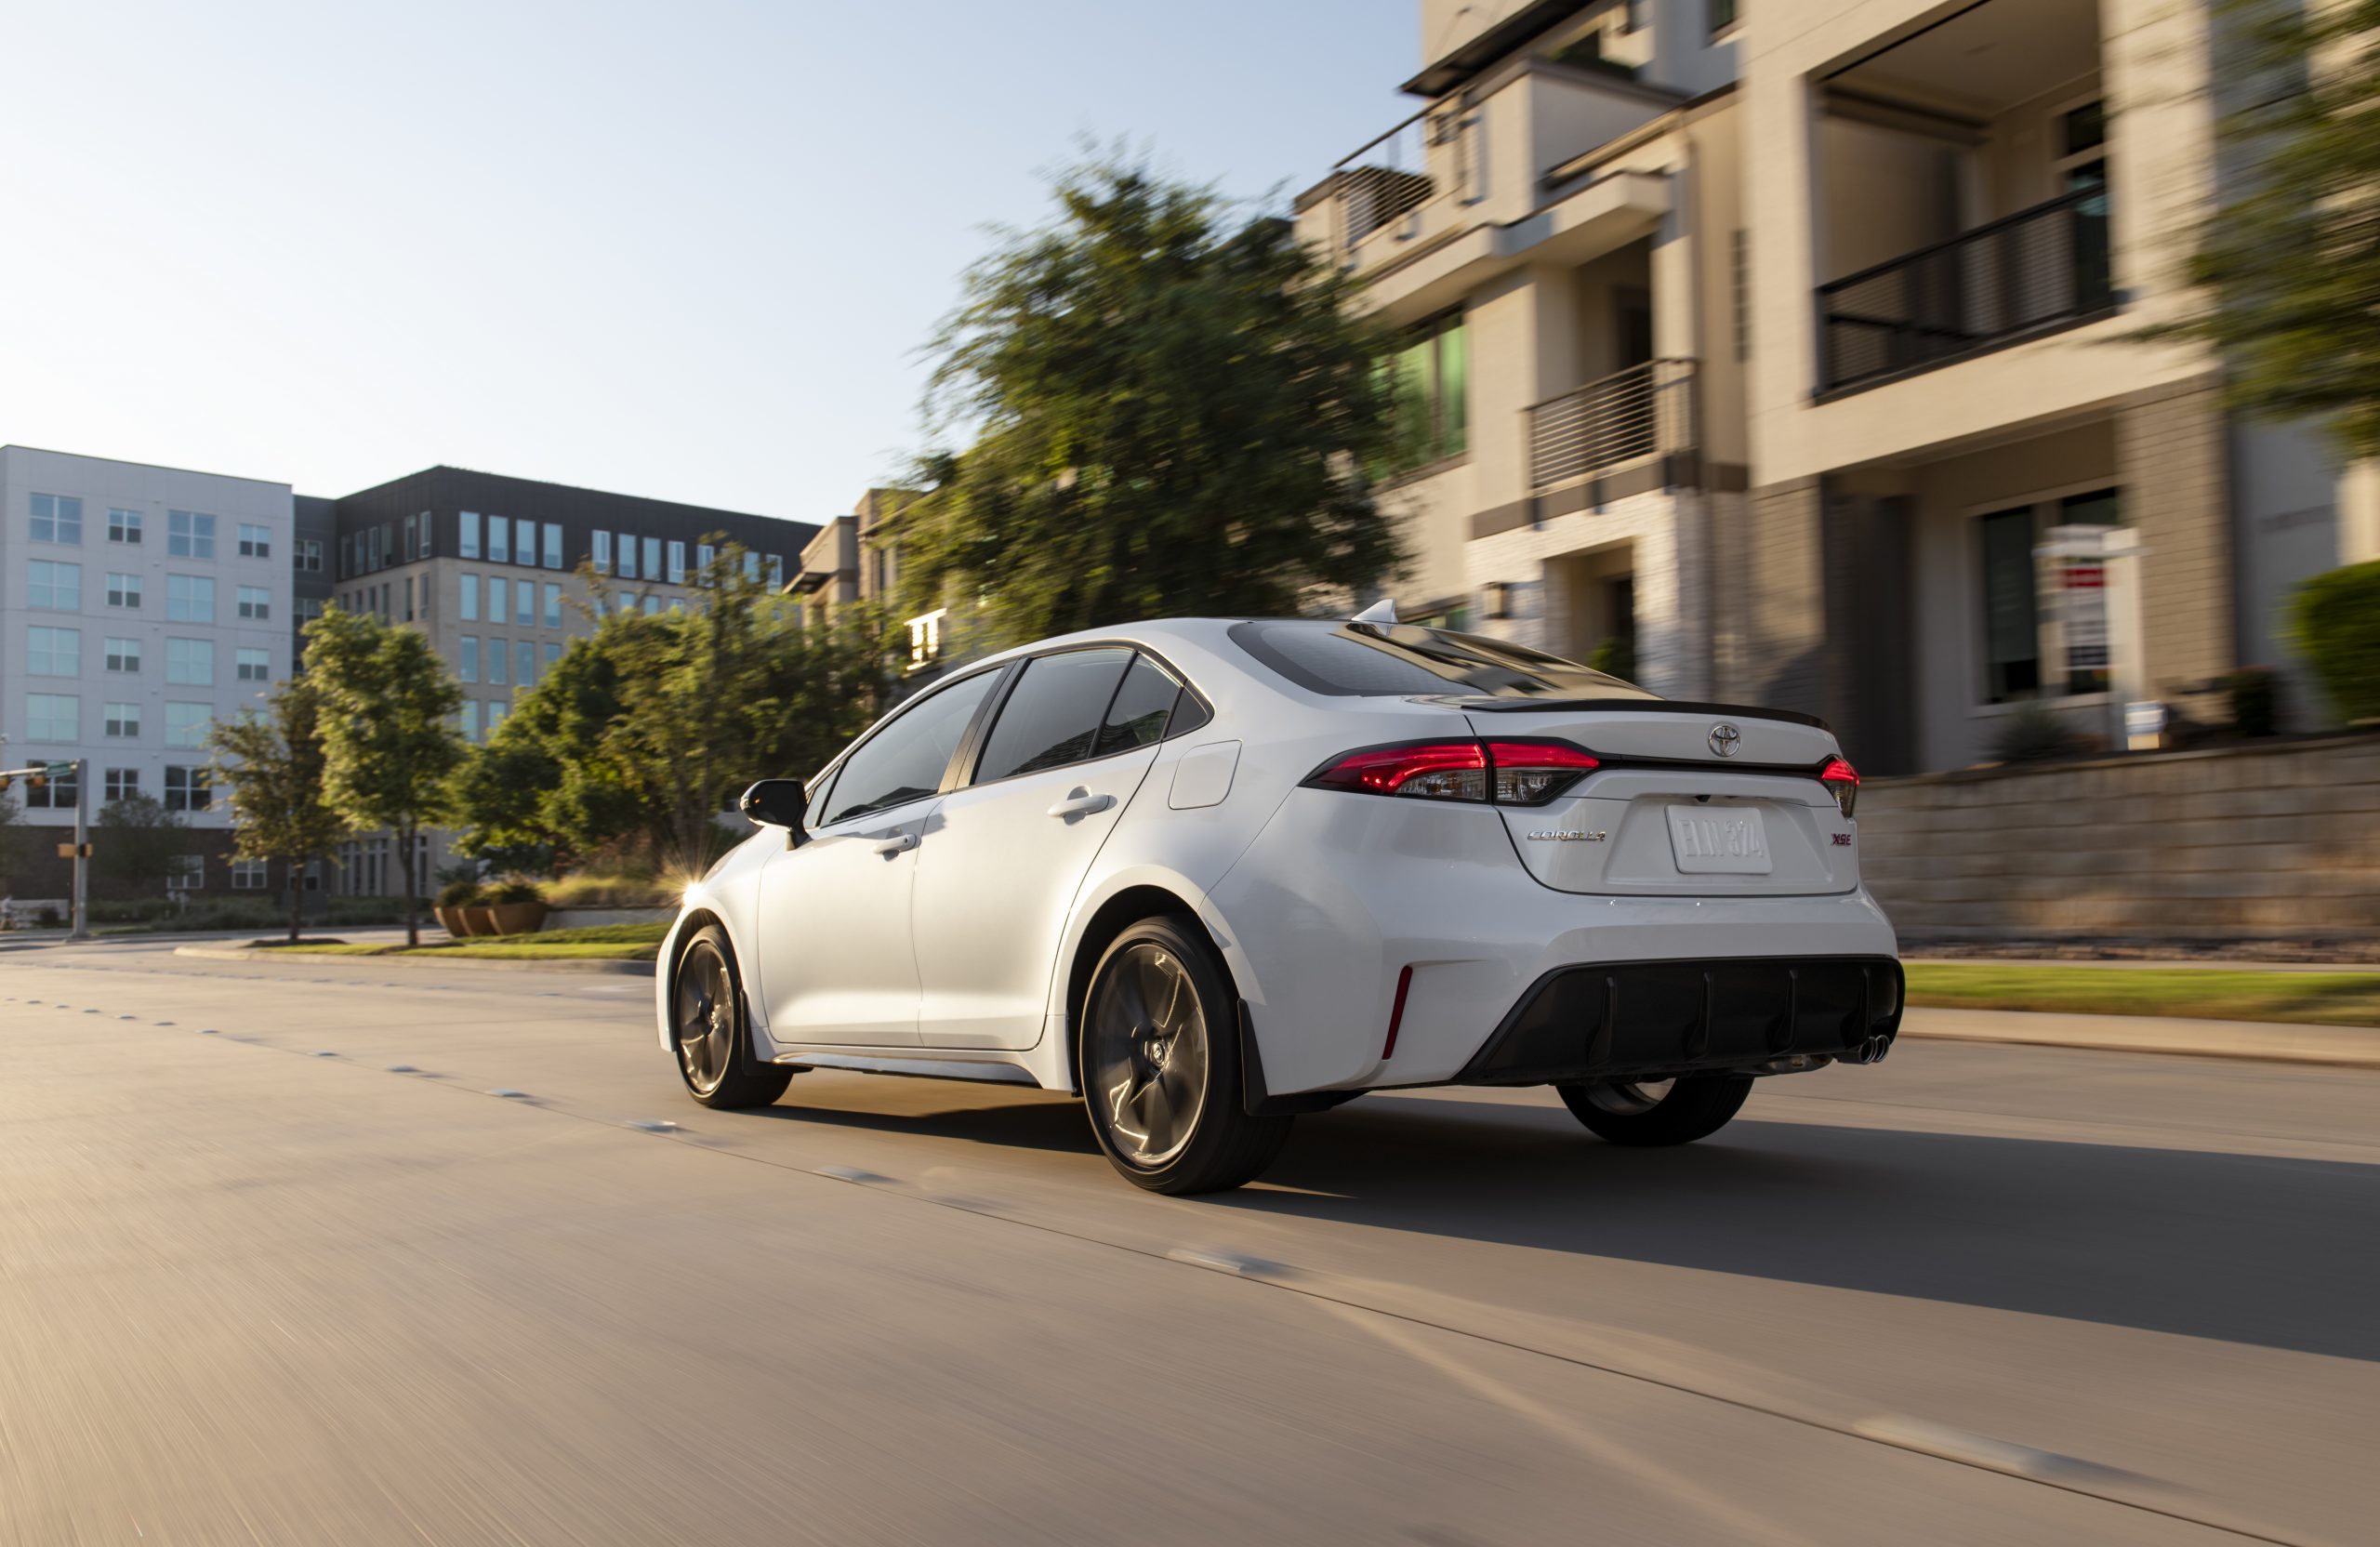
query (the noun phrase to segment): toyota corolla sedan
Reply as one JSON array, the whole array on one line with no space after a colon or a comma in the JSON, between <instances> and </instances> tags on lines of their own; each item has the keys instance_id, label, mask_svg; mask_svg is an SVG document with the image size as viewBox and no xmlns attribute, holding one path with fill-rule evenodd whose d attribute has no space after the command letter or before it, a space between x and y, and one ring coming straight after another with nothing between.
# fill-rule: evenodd
<instances>
[{"instance_id":1,"label":"toyota corolla sedan","mask_svg":"<svg viewBox=\"0 0 2380 1547\"><path fill-rule=\"evenodd\" d=\"M1363 620L1172 620L1053 639L968 666L900 705L809 780L763 779L741 801L759 829L693 887L659 956L658 1035L694 1100L718 1108L774 1103L800 1070L828 1068L1003 1081L1081 1094L1098 1144L1126 1179L1164 1193L1224 1189L1256 1178L1281 1149L1293 1117L1383 1088L1552 1085L1585 1128L1612 1144L1666 1146L1708 1136L1736 1114L1757 1078L1882 1059L1899 1027L1903 983L1891 926L1859 881L1856 774L1824 724L1799 713L1663 700L1610 676L1493 638Z\"/></svg>"}]
</instances>

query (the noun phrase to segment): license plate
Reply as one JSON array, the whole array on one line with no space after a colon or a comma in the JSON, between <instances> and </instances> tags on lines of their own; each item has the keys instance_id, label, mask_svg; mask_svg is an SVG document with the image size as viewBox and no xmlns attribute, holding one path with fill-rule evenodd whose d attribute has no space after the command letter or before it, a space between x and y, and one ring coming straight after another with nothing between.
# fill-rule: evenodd
<instances>
[{"instance_id":1,"label":"license plate","mask_svg":"<svg viewBox=\"0 0 2380 1547\"><path fill-rule=\"evenodd\" d=\"M1675 865L1681 874L1770 874L1774 866L1766 841L1762 813L1757 807L1669 806L1668 819Z\"/></svg>"}]
</instances>

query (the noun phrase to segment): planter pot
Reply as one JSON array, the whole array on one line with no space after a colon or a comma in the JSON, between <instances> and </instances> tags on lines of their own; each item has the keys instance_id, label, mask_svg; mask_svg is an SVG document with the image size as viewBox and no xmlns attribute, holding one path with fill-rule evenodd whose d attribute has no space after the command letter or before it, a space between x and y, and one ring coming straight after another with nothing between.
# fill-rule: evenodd
<instances>
[{"instance_id":1,"label":"planter pot","mask_svg":"<svg viewBox=\"0 0 2380 1547\"><path fill-rule=\"evenodd\" d=\"M522 903L489 906L480 910L488 919L490 926L488 932L497 935L511 935L536 932L541 927L548 910L542 900Z\"/></svg>"},{"instance_id":2,"label":"planter pot","mask_svg":"<svg viewBox=\"0 0 2380 1547\"><path fill-rule=\"evenodd\" d=\"M493 919L491 907L484 905L469 905L456 909L458 919L464 926L464 934L470 937L493 936L498 932Z\"/></svg>"},{"instance_id":3,"label":"planter pot","mask_svg":"<svg viewBox=\"0 0 2380 1547\"><path fill-rule=\"evenodd\" d=\"M462 938L469 932L461 916L463 910L460 906L432 904L432 912L439 924L454 938Z\"/></svg>"}]
</instances>

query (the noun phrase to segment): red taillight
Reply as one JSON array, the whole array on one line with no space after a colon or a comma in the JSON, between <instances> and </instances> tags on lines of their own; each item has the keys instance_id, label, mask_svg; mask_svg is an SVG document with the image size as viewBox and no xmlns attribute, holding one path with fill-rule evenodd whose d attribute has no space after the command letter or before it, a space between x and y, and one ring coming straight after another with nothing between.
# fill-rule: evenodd
<instances>
[{"instance_id":1,"label":"red taillight","mask_svg":"<svg viewBox=\"0 0 2380 1547\"><path fill-rule=\"evenodd\" d=\"M1818 777L1834 795L1843 815L1847 819L1853 816L1860 779L1855 768L1844 758L1837 756L1829 759L1819 771Z\"/></svg>"},{"instance_id":2,"label":"red taillight","mask_svg":"<svg viewBox=\"0 0 2380 1547\"><path fill-rule=\"evenodd\" d=\"M1484 744L1473 741L1408 743L1349 753L1308 778L1308 785L1368 793L1474 802L1529 805L1544 803L1600 763L1593 756L1567 743L1502 740Z\"/></svg>"}]
</instances>

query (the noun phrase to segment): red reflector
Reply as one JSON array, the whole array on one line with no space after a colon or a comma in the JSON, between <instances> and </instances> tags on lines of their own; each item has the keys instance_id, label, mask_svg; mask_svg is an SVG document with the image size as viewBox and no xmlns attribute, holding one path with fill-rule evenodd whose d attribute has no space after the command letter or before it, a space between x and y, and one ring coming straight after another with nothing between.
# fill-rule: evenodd
<instances>
[{"instance_id":1,"label":"red reflector","mask_svg":"<svg viewBox=\"0 0 2380 1547\"><path fill-rule=\"evenodd\" d=\"M1324 787L1395 795L1415 780L1424 781L1425 787L1409 792L1439 798L1479 800L1485 798L1484 779L1462 780L1445 776L1485 772L1486 760L1482 747L1476 742L1414 743L1355 752L1344 757L1308 782Z\"/></svg>"},{"instance_id":2,"label":"red reflector","mask_svg":"<svg viewBox=\"0 0 2380 1547\"><path fill-rule=\"evenodd\" d=\"M1413 969L1409 964L1401 969L1397 981L1382 1058L1384 1062L1394 1054L1409 988Z\"/></svg>"},{"instance_id":3,"label":"red reflector","mask_svg":"<svg viewBox=\"0 0 2380 1547\"><path fill-rule=\"evenodd\" d=\"M1591 771L1600 766L1599 760L1582 748L1564 743L1546 741L1497 741L1488 744L1489 754L1498 768L1527 768Z\"/></svg>"}]
</instances>

